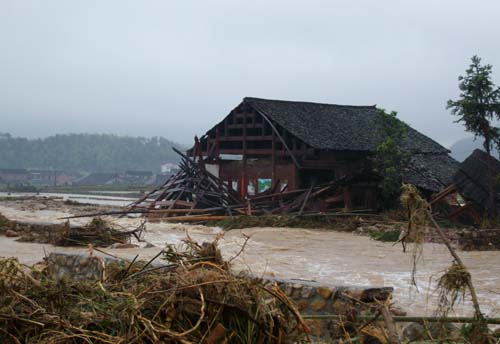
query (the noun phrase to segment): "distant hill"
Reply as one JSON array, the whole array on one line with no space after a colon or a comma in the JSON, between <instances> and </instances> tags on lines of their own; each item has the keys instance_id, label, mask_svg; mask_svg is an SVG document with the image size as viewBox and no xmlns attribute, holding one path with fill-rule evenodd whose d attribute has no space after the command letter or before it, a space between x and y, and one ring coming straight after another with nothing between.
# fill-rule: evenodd
<instances>
[{"instance_id":1,"label":"distant hill","mask_svg":"<svg viewBox=\"0 0 500 344\"><path fill-rule=\"evenodd\" d=\"M72 134L56 135L41 139L28 139L0 133L0 168L27 168L106 172L129 170L142 170L159 171L161 163L170 162L175 163L180 159L171 147L185 148L163 137L154 137L150 138L138 137L119 136L108 134Z\"/></svg>"},{"instance_id":2,"label":"distant hill","mask_svg":"<svg viewBox=\"0 0 500 344\"><path fill-rule=\"evenodd\" d=\"M469 137L457 141L450 146L451 154L452 157L459 161L462 161L466 158L472 153L474 149L479 149L484 150L483 146L483 142L481 138L477 138L475 141L473 137ZM494 149L493 155L498 158L498 151Z\"/></svg>"}]
</instances>

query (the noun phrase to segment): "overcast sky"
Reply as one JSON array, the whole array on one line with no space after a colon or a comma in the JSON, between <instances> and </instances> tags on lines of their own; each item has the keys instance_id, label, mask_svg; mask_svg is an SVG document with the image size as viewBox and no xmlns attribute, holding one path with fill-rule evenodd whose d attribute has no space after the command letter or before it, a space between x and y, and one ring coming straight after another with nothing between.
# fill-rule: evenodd
<instances>
[{"instance_id":1,"label":"overcast sky","mask_svg":"<svg viewBox=\"0 0 500 344\"><path fill-rule=\"evenodd\" d=\"M398 112L404 121L446 146L467 135L445 108L447 99L458 97L457 76L464 73L472 55L477 54L494 67L494 81L500 85L500 1L496 0L340 1L288 0L236 1L187 1L102 1L0 0L0 132L9 132L17 136L43 137L58 133L91 132L149 136L161 135L182 143L191 143L194 134L201 134L222 118L246 96L359 105L376 105Z\"/></svg>"}]
</instances>

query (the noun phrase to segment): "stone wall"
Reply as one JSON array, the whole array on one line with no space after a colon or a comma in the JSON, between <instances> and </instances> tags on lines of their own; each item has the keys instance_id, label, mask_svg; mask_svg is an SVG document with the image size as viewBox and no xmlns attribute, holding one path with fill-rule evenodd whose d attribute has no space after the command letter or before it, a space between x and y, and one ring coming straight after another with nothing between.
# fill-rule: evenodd
<instances>
[{"instance_id":1,"label":"stone wall","mask_svg":"<svg viewBox=\"0 0 500 344\"><path fill-rule=\"evenodd\" d=\"M302 315L316 315L333 314L351 317L358 315L370 315L370 309L356 300L358 300L365 304L373 304L377 301L384 301L392 296L393 287L355 287L322 285L313 281L266 278L263 283L270 284L276 284L296 305ZM108 264L120 264L118 259L98 257L81 254L51 253L48 257L48 274L57 279L74 279L80 281L95 281L104 279ZM339 333L337 321L330 319L306 319L305 321L311 330L311 336L318 338L329 338L331 333Z\"/></svg>"},{"instance_id":2,"label":"stone wall","mask_svg":"<svg viewBox=\"0 0 500 344\"><path fill-rule=\"evenodd\" d=\"M373 313L366 305L362 305L358 300L369 305L374 305L376 301L384 301L392 297L393 287L364 287L342 286L333 286L323 285L313 281L278 279L267 279L265 283L276 283L295 304L302 315L308 316L332 314L345 316L349 319L357 315L368 315ZM338 333L342 331L338 326L338 321L334 319L306 319L305 321L311 330L311 336L318 338L326 338L330 337L330 333Z\"/></svg>"},{"instance_id":3,"label":"stone wall","mask_svg":"<svg viewBox=\"0 0 500 344\"><path fill-rule=\"evenodd\" d=\"M500 250L500 229L485 229L481 230L473 229L466 229L468 230L463 230L458 233L458 241L459 247L463 250L469 251L474 250Z\"/></svg>"},{"instance_id":4,"label":"stone wall","mask_svg":"<svg viewBox=\"0 0 500 344\"><path fill-rule=\"evenodd\" d=\"M105 267L109 262L117 260L81 254L70 254L53 252L49 254L47 261L47 272L52 278L59 279L71 279L79 281L94 281L103 280L105 277Z\"/></svg>"}]
</instances>

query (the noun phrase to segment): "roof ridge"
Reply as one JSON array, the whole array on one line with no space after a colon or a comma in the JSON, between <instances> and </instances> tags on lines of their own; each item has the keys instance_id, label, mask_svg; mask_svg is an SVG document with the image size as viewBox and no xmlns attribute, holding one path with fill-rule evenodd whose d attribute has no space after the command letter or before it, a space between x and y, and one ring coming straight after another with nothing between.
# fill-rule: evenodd
<instances>
[{"instance_id":1,"label":"roof ridge","mask_svg":"<svg viewBox=\"0 0 500 344\"><path fill-rule=\"evenodd\" d=\"M281 100L283 99L270 99L254 97L245 97L244 96L243 101L251 100L250 101L254 100L261 101L280 102L284 103L305 104L321 105L328 106L342 107L361 108L376 108L376 105L344 105L340 104L324 103L305 101Z\"/></svg>"}]
</instances>

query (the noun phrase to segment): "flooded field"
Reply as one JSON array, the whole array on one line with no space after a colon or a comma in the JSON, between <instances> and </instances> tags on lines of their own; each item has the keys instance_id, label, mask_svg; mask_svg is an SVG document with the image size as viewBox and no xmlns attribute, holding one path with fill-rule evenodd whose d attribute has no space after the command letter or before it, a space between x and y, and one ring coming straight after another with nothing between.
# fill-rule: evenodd
<instances>
[{"instance_id":1,"label":"flooded field","mask_svg":"<svg viewBox=\"0 0 500 344\"><path fill-rule=\"evenodd\" d=\"M23 193L17 192L13 193L7 192L0 192L0 198L36 197L44 198L45 197L58 198L62 200L68 200L88 204L102 205L119 206L125 206L136 200L136 198L127 197L123 197L123 193L128 196L129 192L119 191L107 191L104 193L101 191L89 191L89 194L58 193Z\"/></svg>"},{"instance_id":2,"label":"flooded field","mask_svg":"<svg viewBox=\"0 0 500 344\"><path fill-rule=\"evenodd\" d=\"M436 303L433 291L435 287L435 278L452 262L444 245L434 244L425 244L422 258L419 263L417 272L418 290L410 287L412 263L412 253L403 253L400 246L376 241L364 236L334 231L287 228L252 228L230 231L225 233L219 228L191 225L154 223L147 225L145 240L155 245L153 248L108 249L104 251L126 258L132 258L137 254L146 259L155 255L166 243L181 244L187 235L200 242L211 240L221 235L220 245L225 257L230 258L238 252L247 235L250 239L244 251L234 262L236 269L248 269L259 275L269 275L278 277L314 280L331 285L352 285L393 286L395 290L395 298L410 314L431 315ZM483 308L487 315L498 315L500 310L500 251L489 252L459 252L464 262L470 270ZM47 252L54 251L76 251L85 252L85 248L58 248L48 245L15 242L11 238L0 237L0 256L16 256L26 263L35 263ZM71 214L71 209L60 210L54 209L23 209L8 202L0 202L0 212L13 220L49 222L60 222L59 218ZM119 225L129 228L138 225L139 219L130 218L114 219ZM457 315L466 315L471 313L471 305L466 303L457 308ZM82 223L87 220L77 219L76 223Z\"/></svg>"}]
</instances>

